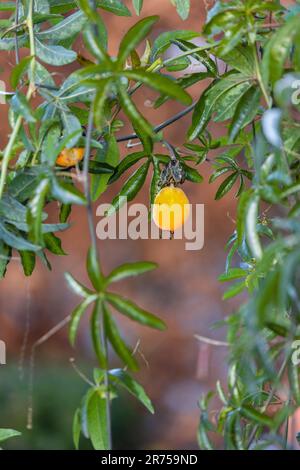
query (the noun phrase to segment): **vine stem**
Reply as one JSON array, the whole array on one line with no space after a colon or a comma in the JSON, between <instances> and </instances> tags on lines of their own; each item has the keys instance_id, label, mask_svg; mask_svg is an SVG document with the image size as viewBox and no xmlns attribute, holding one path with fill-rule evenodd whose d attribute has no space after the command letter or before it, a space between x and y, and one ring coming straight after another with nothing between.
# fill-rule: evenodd
<instances>
[{"instance_id":1,"label":"vine stem","mask_svg":"<svg viewBox=\"0 0 300 470\"><path fill-rule=\"evenodd\" d=\"M179 120L183 117L191 112L195 107L197 103L198 102L193 102L190 106L176 114L170 118L153 128L154 133L157 133L172 124ZM136 133L132 133L132 134L125 135L120 137L116 139L118 143L119 142L126 142L124 141L139 139L139 137Z\"/></svg>"},{"instance_id":2,"label":"vine stem","mask_svg":"<svg viewBox=\"0 0 300 470\"><path fill-rule=\"evenodd\" d=\"M0 199L2 198L5 185L6 181L7 172L12 150L15 142L17 138L19 132L23 121L23 116L19 115L16 121L13 131L10 136L9 140L7 144L4 152L3 157L1 168L0 185ZM35 89L34 81L35 61L35 48L33 24L34 0L30 0L29 5L28 13L26 22L28 27L30 47L30 54L32 58L30 66L30 82L28 90L25 98L29 101L34 93Z\"/></svg>"},{"instance_id":3,"label":"vine stem","mask_svg":"<svg viewBox=\"0 0 300 470\"><path fill-rule=\"evenodd\" d=\"M89 160L91 148L91 142L93 126L93 104L91 104L89 115L88 125L86 133L86 142L84 159L83 170L84 191L87 202L87 214L89 230L93 252L93 255L97 257L97 262L100 268L100 258L97 246L96 233L93 216L92 203L90 192L89 167ZM106 402L107 429L108 439L108 450L112 450L111 411L110 403L109 384L108 361L108 353L107 340L104 327L103 309L101 309L100 326L101 341L105 357L107 359L104 371L104 382L106 390L105 398Z\"/></svg>"}]
</instances>

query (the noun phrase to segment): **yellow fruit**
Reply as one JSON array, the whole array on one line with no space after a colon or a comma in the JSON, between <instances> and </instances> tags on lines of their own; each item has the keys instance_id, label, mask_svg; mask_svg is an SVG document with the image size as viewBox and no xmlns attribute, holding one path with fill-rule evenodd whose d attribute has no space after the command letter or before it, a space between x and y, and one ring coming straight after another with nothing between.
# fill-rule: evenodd
<instances>
[{"instance_id":1,"label":"yellow fruit","mask_svg":"<svg viewBox=\"0 0 300 470\"><path fill-rule=\"evenodd\" d=\"M83 159L84 155L84 148L73 148L69 149L65 148L59 155L56 160L56 164L62 167L70 167L74 166Z\"/></svg>"},{"instance_id":2,"label":"yellow fruit","mask_svg":"<svg viewBox=\"0 0 300 470\"><path fill-rule=\"evenodd\" d=\"M156 225L163 230L167 230L173 232L184 224L188 217L190 212L189 201L186 195L182 189L172 186L161 189L155 198L152 213L153 219Z\"/></svg>"}]
</instances>

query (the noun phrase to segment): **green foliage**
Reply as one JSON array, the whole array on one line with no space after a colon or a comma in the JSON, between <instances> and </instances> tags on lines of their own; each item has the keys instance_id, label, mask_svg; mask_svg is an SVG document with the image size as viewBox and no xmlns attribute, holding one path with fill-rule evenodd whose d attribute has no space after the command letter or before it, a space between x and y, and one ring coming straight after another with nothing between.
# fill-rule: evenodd
<instances>
[{"instance_id":1,"label":"green foliage","mask_svg":"<svg viewBox=\"0 0 300 470\"><path fill-rule=\"evenodd\" d=\"M296 130L299 125L299 105L292 90L297 88L296 75L298 68L296 55L299 45L299 14L292 5L289 12L278 2L248 1L217 2L209 12L204 31L213 43L213 52L226 63L225 72L214 80L204 92L195 107L192 125L189 131L189 140L202 139L207 125L211 120L228 122L228 132L218 140L221 151L214 159L214 171L210 178L211 183L224 176L215 198L220 199L239 182L236 193L238 200L236 229L227 244L228 252L225 271L218 280L230 284L222 298L228 299L241 293L248 294L239 309L225 320L229 352L229 370L226 390L218 381L216 391L221 405L216 420L210 418L211 393L200 401L201 415L198 434L200 448L212 449L212 434L221 434L224 449L262 449L272 444L279 448L288 448L283 428L299 405L299 365L292 362L293 344L299 333L299 224L298 220L299 178L299 141ZM196 153L205 152L196 143L185 145ZM289 399L281 396L282 384L289 388ZM226 34L220 35L226 28Z\"/></svg>"},{"instance_id":2,"label":"green foliage","mask_svg":"<svg viewBox=\"0 0 300 470\"><path fill-rule=\"evenodd\" d=\"M300 191L299 168L299 80L300 24L297 4L286 8L278 2L251 0L217 1L209 12L203 31L205 45L197 47L193 41L201 33L187 30L165 31L150 43L149 36L159 20L158 16L143 17L123 35L116 58L107 51L108 33L102 18L103 10L127 18L133 12L140 16L144 1L134 0L127 7L121 0L36 1L28 0L20 3L17 16L14 2L1 2L0 10L10 12L0 38L0 51L16 51L17 63L9 78L13 93L9 99L9 140L1 155L0 202L0 277L4 276L13 253L18 252L26 276L32 275L38 257L50 269L47 253L65 255L60 240L54 233L68 229L67 221L73 205L81 205L87 210L91 242L86 265L91 287L84 286L70 274L65 274L69 287L82 299L70 316L69 341L74 345L82 318L90 310L90 335L98 365L73 422L74 445L78 448L81 433L89 437L95 449L111 449L110 403L117 395L119 386L132 394L152 413L153 407L144 390L126 370L138 370L138 364L131 347L126 344L115 319L114 310L134 321L161 331L166 325L159 318L109 289L111 283L152 270L156 265L148 262L125 263L107 275L103 272L94 235L91 201L98 201L107 188L128 172L128 177L112 201L112 212L121 208L125 195L128 201L134 200L151 174L149 203L155 198L162 169L175 156L184 171L186 180L195 183L204 181L196 165L212 163L211 183L222 180L216 191L216 201L233 192L238 200L236 229L227 244L228 252L225 269L219 281L230 284L223 297L228 299L243 292L247 300L225 322L228 328L229 368L227 390L218 381L217 394L222 404L214 423L210 419L211 393L200 400L201 415L198 436L199 445L207 450L213 447L212 433L222 434L225 449L263 448L271 443L286 448L281 427L299 406L299 366L291 362L293 340L300 336L299 315ZM155 128L135 104L134 93L142 87L150 88L157 94L154 109L171 99L191 107ZM163 129L194 109L184 148L175 148L164 140ZM60 167L56 159L63 150L84 148L84 158L73 167ZM138 139L141 149L120 159L118 141ZM170 0L184 21L190 13L190 0ZM209 81L196 103L192 103L188 88L205 80ZM124 369L110 370L107 343L111 344ZM46 223L48 205L56 201L60 207L57 223ZM122 110L135 134L121 137L117 134L125 123L118 116ZM285 403L276 397L286 376L289 386L289 398ZM90 59L78 53L75 47L77 37L81 34ZM225 135L215 138L209 128L212 121L218 123ZM179 54L166 60L164 54L170 46L176 46ZM67 76L62 66L71 63L75 71ZM276 413L271 419L269 406L280 401ZM158 153L156 146L162 143L169 150L165 154ZM19 62L18 51L21 47L28 52ZM193 73L193 63L205 68ZM39 94L39 106L32 98Z\"/></svg>"}]
</instances>

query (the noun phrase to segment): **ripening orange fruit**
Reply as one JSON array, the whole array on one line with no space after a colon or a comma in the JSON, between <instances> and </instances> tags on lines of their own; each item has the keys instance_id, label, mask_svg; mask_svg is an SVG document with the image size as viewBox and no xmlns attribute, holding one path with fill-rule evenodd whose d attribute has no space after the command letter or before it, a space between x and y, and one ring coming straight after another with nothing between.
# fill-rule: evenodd
<instances>
[{"instance_id":1,"label":"ripening orange fruit","mask_svg":"<svg viewBox=\"0 0 300 470\"><path fill-rule=\"evenodd\" d=\"M64 167L69 167L74 166L83 159L85 150L84 148L71 148L69 149L65 148L59 155L56 160L56 164L59 166Z\"/></svg>"},{"instance_id":2,"label":"ripening orange fruit","mask_svg":"<svg viewBox=\"0 0 300 470\"><path fill-rule=\"evenodd\" d=\"M155 198L152 210L153 219L156 225L161 229L173 232L184 224L188 217L190 212L189 200L183 190L173 186L162 188Z\"/></svg>"}]
</instances>

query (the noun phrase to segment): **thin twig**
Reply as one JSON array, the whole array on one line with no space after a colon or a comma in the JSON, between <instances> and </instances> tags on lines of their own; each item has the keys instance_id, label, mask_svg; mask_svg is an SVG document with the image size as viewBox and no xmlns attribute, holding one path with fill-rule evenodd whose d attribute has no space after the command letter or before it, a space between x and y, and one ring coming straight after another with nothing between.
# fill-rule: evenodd
<instances>
[{"instance_id":1,"label":"thin twig","mask_svg":"<svg viewBox=\"0 0 300 470\"><path fill-rule=\"evenodd\" d=\"M196 334L195 333L194 337L201 342L212 345L217 346L222 346L229 347L229 343L227 342L216 340L203 336Z\"/></svg>"},{"instance_id":2,"label":"thin twig","mask_svg":"<svg viewBox=\"0 0 300 470\"><path fill-rule=\"evenodd\" d=\"M157 133L162 130L166 127L181 119L183 117L188 114L195 108L196 104L196 102L193 103L187 108L181 111L165 121L158 125L153 129L155 133ZM117 138L117 142L124 142L130 140L139 139L139 136L135 133L123 136Z\"/></svg>"}]
</instances>

